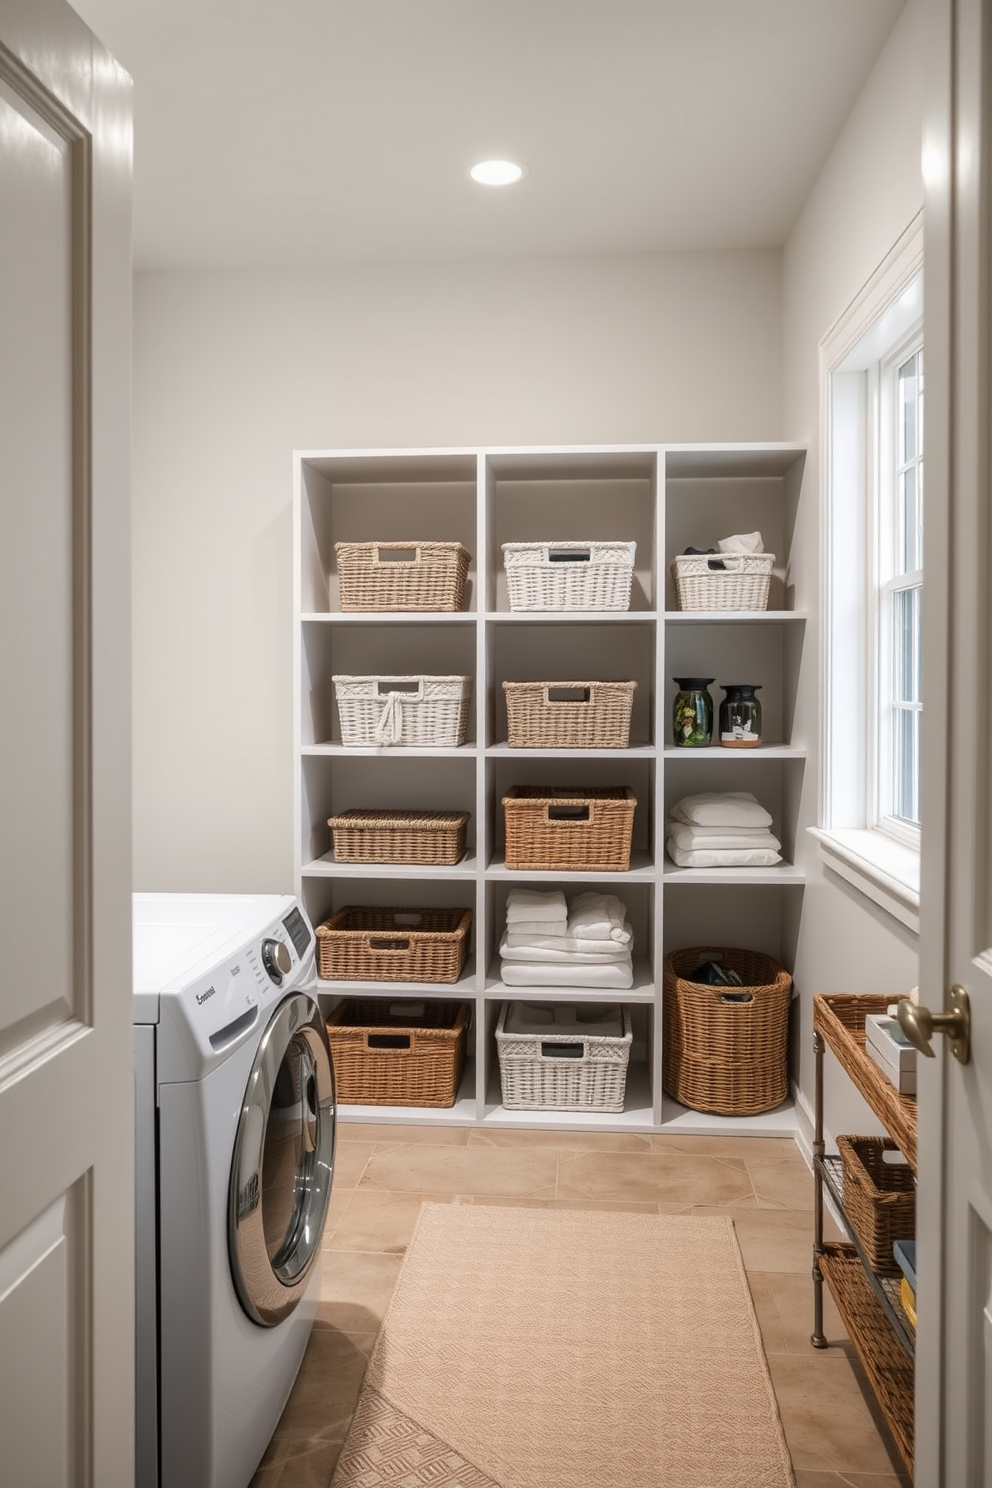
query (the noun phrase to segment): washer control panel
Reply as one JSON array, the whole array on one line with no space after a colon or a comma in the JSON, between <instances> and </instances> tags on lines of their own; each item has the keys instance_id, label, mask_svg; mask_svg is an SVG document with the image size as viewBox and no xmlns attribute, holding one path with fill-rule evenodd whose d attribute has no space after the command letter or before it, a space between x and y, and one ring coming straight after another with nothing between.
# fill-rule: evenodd
<instances>
[{"instance_id":1,"label":"washer control panel","mask_svg":"<svg viewBox=\"0 0 992 1488\"><path fill-rule=\"evenodd\" d=\"M294 898L285 898L285 910L254 934L251 939L179 988L174 988L162 997L159 1050L160 1080L198 1078L244 1040L266 1006L275 1004L293 988L308 984L313 974L314 936L306 917Z\"/></svg>"}]
</instances>

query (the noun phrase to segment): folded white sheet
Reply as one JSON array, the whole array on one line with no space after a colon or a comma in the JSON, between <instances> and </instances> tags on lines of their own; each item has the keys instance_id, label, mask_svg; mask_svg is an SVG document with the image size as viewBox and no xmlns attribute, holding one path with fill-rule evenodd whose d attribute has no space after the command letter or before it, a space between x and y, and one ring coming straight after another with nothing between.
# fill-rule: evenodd
<instances>
[{"instance_id":1,"label":"folded white sheet","mask_svg":"<svg viewBox=\"0 0 992 1488\"><path fill-rule=\"evenodd\" d=\"M667 829L669 839L681 850L744 850L752 848L780 848L781 844L767 828L728 828L699 826L680 822L674 818L669 821Z\"/></svg>"},{"instance_id":2,"label":"folded white sheet","mask_svg":"<svg viewBox=\"0 0 992 1488\"><path fill-rule=\"evenodd\" d=\"M750 792L709 792L684 797L673 806L670 814L674 819L687 823L706 826L760 827L771 826L772 817Z\"/></svg>"},{"instance_id":3,"label":"folded white sheet","mask_svg":"<svg viewBox=\"0 0 992 1488\"><path fill-rule=\"evenodd\" d=\"M781 861L781 854L772 848L754 848L743 850L682 850L669 838L666 845L670 858L680 867L731 867L772 866Z\"/></svg>"},{"instance_id":4,"label":"folded white sheet","mask_svg":"<svg viewBox=\"0 0 992 1488\"><path fill-rule=\"evenodd\" d=\"M568 902L568 934L581 939L595 940L613 940L623 944L629 943L629 926L625 925L626 907L616 895L606 895L590 891L573 897Z\"/></svg>"},{"instance_id":5,"label":"folded white sheet","mask_svg":"<svg viewBox=\"0 0 992 1488\"><path fill-rule=\"evenodd\" d=\"M614 942L577 942L572 938L517 936L505 931L500 943L499 952L502 958L514 961L535 961L568 964L602 964L613 962L631 961L631 950L629 944L621 945Z\"/></svg>"},{"instance_id":6,"label":"folded white sheet","mask_svg":"<svg viewBox=\"0 0 992 1488\"><path fill-rule=\"evenodd\" d=\"M501 977L504 984L519 987L546 986L586 988L630 989L634 980L630 962L604 962L596 966L584 965L507 961L501 961Z\"/></svg>"},{"instance_id":7,"label":"folded white sheet","mask_svg":"<svg viewBox=\"0 0 992 1488\"><path fill-rule=\"evenodd\" d=\"M508 894L506 915L508 923L515 920L560 925L563 934L567 923L567 907L564 894L561 890L542 891L513 888Z\"/></svg>"},{"instance_id":8,"label":"folded white sheet","mask_svg":"<svg viewBox=\"0 0 992 1488\"><path fill-rule=\"evenodd\" d=\"M719 540L717 545L720 552L727 553L741 552L760 553L764 551L762 536L759 530L748 534L738 534Z\"/></svg>"},{"instance_id":9,"label":"folded white sheet","mask_svg":"<svg viewBox=\"0 0 992 1488\"><path fill-rule=\"evenodd\" d=\"M508 927L512 927L513 933L528 936L532 935L562 939L566 939L567 922L543 920L522 920L514 919L507 922Z\"/></svg>"}]
</instances>

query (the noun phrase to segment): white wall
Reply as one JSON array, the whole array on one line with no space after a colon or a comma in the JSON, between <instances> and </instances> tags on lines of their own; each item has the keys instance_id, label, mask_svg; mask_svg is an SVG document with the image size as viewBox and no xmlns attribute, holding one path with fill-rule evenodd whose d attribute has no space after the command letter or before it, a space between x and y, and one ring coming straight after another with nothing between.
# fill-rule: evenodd
<instances>
[{"instance_id":1,"label":"white wall","mask_svg":"<svg viewBox=\"0 0 992 1488\"><path fill-rule=\"evenodd\" d=\"M819 555L820 491L818 344L922 207L920 156L924 75L922 0L909 0L786 245L784 255L784 437L809 442L807 473L792 570L809 606L800 715L810 721L802 816L805 825L815 824L821 743L813 721L818 717L820 629L816 619L820 589ZM807 875L795 978L802 995L800 1040L802 1090L812 1094L811 997L817 991L874 991L904 994L917 982L916 939L910 932L823 867L813 839L801 832L798 851ZM835 1131L875 1131L877 1127L828 1058L828 1125Z\"/></svg>"},{"instance_id":2,"label":"white wall","mask_svg":"<svg viewBox=\"0 0 992 1488\"><path fill-rule=\"evenodd\" d=\"M781 253L772 251L361 268L329 272L140 274L136 284L134 528L134 886L140 890L290 891L292 887L292 452L295 448L779 439L781 435Z\"/></svg>"}]
</instances>

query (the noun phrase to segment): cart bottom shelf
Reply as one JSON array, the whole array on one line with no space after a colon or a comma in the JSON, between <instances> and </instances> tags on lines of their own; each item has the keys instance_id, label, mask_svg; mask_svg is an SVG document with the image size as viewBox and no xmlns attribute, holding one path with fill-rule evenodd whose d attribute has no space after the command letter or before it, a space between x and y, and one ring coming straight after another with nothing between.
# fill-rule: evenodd
<instances>
[{"instance_id":1,"label":"cart bottom shelf","mask_svg":"<svg viewBox=\"0 0 992 1488\"><path fill-rule=\"evenodd\" d=\"M827 1243L819 1260L822 1271L908 1472L912 1475L914 1454L914 1365L898 1341L869 1282L853 1247L839 1243Z\"/></svg>"}]
</instances>

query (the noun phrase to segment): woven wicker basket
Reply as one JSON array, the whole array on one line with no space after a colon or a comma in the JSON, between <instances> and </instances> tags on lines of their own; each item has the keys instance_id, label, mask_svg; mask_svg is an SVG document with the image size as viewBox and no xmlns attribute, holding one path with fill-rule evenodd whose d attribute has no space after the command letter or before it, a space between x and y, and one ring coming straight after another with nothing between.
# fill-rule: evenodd
<instances>
[{"instance_id":1,"label":"woven wicker basket","mask_svg":"<svg viewBox=\"0 0 992 1488\"><path fill-rule=\"evenodd\" d=\"M469 1008L466 1003L394 1001L370 999L345 999L328 1017L327 1028L334 1064L336 1095L341 1103L434 1107L453 1106L465 1064Z\"/></svg>"},{"instance_id":2,"label":"woven wicker basket","mask_svg":"<svg viewBox=\"0 0 992 1488\"><path fill-rule=\"evenodd\" d=\"M663 980L663 1089L681 1104L695 1110L727 1115L757 1114L781 1104L788 1092L788 1021L792 987L792 977L771 957L754 951L710 947L677 950L665 957ZM742 986L729 988L696 983L685 978L702 964L717 957L741 977Z\"/></svg>"},{"instance_id":3,"label":"woven wicker basket","mask_svg":"<svg viewBox=\"0 0 992 1488\"><path fill-rule=\"evenodd\" d=\"M679 610L730 611L763 610L767 608L771 574L775 563L775 555L767 553L726 553L715 555L677 555L672 566ZM715 569L710 566L717 561L723 565L722 569Z\"/></svg>"},{"instance_id":4,"label":"woven wicker basket","mask_svg":"<svg viewBox=\"0 0 992 1488\"><path fill-rule=\"evenodd\" d=\"M465 742L472 680L470 676L358 676L336 675L332 678L341 726L342 742L345 746L458 747Z\"/></svg>"},{"instance_id":5,"label":"woven wicker basket","mask_svg":"<svg viewBox=\"0 0 992 1488\"><path fill-rule=\"evenodd\" d=\"M473 915L470 909L446 908L389 908L346 906L316 927L318 977L333 980L410 982L447 984L457 982L467 957L469 936Z\"/></svg>"},{"instance_id":6,"label":"woven wicker basket","mask_svg":"<svg viewBox=\"0 0 992 1488\"><path fill-rule=\"evenodd\" d=\"M537 1110L622 1111L632 1035L628 1007L603 1007L595 1004L571 1007L502 1003L496 1031L503 1104L507 1109ZM521 1008L547 1026L528 1033L512 1027L515 1011ZM614 1032L618 1021L622 1032Z\"/></svg>"},{"instance_id":7,"label":"woven wicker basket","mask_svg":"<svg viewBox=\"0 0 992 1488\"><path fill-rule=\"evenodd\" d=\"M629 610L636 543L632 542L582 542L553 541L506 543L502 545L510 611Z\"/></svg>"},{"instance_id":8,"label":"woven wicker basket","mask_svg":"<svg viewBox=\"0 0 992 1488\"><path fill-rule=\"evenodd\" d=\"M431 812L370 810L352 809L328 819L328 825L332 828L335 859L343 863L388 863L452 865L460 861L465 852L468 812Z\"/></svg>"},{"instance_id":9,"label":"woven wicker basket","mask_svg":"<svg viewBox=\"0 0 992 1488\"><path fill-rule=\"evenodd\" d=\"M507 712L509 746L516 748L628 748L635 681L560 682L519 682L503 681ZM555 696L564 692L573 693L572 697Z\"/></svg>"},{"instance_id":10,"label":"woven wicker basket","mask_svg":"<svg viewBox=\"0 0 992 1488\"><path fill-rule=\"evenodd\" d=\"M628 871L630 864L632 829L637 797L626 787L576 787L514 786L503 797L505 832L505 860L507 869L529 871Z\"/></svg>"},{"instance_id":11,"label":"woven wicker basket","mask_svg":"<svg viewBox=\"0 0 992 1488\"><path fill-rule=\"evenodd\" d=\"M904 1160L894 1163L886 1161L886 1153L900 1154L896 1143L886 1138L841 1135L837 1139L843 1177L844 1208L875 1271L882 1275L897 1275L901 1272L893 1254L894 1240L915 1238L915 1213L916 1183L912 1169Z\"/></svg>"},{"instance_id":12,"label":"woven wicker basket","mask_svg":"<svg viewBox=\"0 0 992 1488\"><path fill-rule=\"evenodd\" d=\"M464 608L467 573L472 555L457 542L391 542L335 543L340 586L340 607L342 611L378 612L387 611L458 611Z\"/></svg>"}]
</instances>

